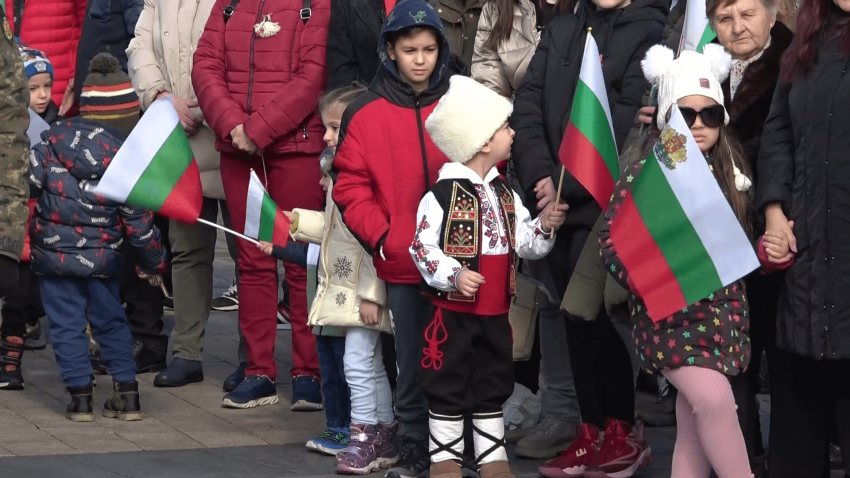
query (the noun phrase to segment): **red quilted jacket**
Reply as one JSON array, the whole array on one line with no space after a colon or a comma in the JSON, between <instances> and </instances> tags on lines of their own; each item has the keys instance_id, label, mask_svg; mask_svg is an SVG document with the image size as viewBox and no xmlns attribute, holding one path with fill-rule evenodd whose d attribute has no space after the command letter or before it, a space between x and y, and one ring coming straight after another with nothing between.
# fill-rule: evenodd
<instances>
[{"instance_id":1,"label":"red quilted jacket","mask_svg":"<svg viewBox=\"0 0 850 478\"><path fill-rule=\"evenodd\" d=\"M241 0L225 26L223 10L232 0L217 0L195 53L192 80L205 119L216 134L216 147L221 152L241 154L231 143L230 131L242 123L246 133L264 154L309 153L320 154L324 147L323 139L324 129L317 111L318 98L325 86L326 76L325 48L330 17L330 0L311 0L312 15L306 23L300 18L302 2L297 0ZM270 21L279 24L280 31L264 39L254 32L253 27L269 15Z\"/></svg>"},{"instance_id":2,"label":"red quilted jacket","mask_svg":"<svg viewBox=\"0 0 850 478\"><path fill-rule=\"evenodd\" d=\"M20 36L23 43L30 47L45 52L53 67L55 77L52 93L52 99L57 105L61 104L67 84L74 77L77 51L86 12L86 0L25 0L24 9L20 27ZM14 0L6 0L6 16L14 32Z\"/></svg>"}]
</instances>

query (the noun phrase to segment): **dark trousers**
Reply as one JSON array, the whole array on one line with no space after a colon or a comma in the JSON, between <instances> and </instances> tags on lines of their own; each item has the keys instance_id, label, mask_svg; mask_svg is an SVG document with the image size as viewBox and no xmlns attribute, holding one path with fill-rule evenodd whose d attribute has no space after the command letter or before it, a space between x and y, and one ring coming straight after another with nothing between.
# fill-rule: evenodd
<instances>
[{"instance_id":1,"label":"dark trousers","mask_svg":"<svg viewBox=\"0 0 850 478\"><path fill-rule=\"evenodd\" d=\"M7 293L3 301L2 310L2 325L0 325L0 336L4 337L11 336L22 336L26 331L26 323L33 324L45 314L42 304L38 277L30 268L30 262L20 262L17 267L18 280L14 287Z\"/></svg>"},{"instance_id":2,"label":"dark trousers","mask_svg":"<svg viewBox=\"0 0 850 478\"><path fill-rule=\"evenodd\" d=\"M511 396L513 388L513 371L511 327L506 314L495 316L483 316L459 313L438 308L425 333L425 346L421 356L420 383L428 398L430 410L438 415L455 416L472 413L484 413L501 412L503 403Z\"/></svg>"},{"instance_id":3,"label":"dark trousers","mask_svg":"<svg viewBox=\"0 0 850 478\"><path fill-rule=\"evenodd\" d=\"M832 431L837 428L839 445L843 451L844 469L845 476L850 476L850 378L850 360L827 360L817 361L776 348L771 363L771 427L769 441L769 478L827 478L829 474L829 457L828 448Z\"/></svg>"},{"instance_id":4,"label":"dark trousers","mask_svg":"<svg viewBox=\"0 0 850 478\"><path fill-rule=\"evenodd\" d=\"M514 382L524 386L529 389L532 393L536 394L539 390L539 381L541 361L540 330L539 321L538 319L530 359L523 361L514 361Z\"/></svg>"},{"instance_id":5,"label":"dark trousers","mask_svg":"<svg viewBox=\"0 0 850 478\"><path fill-rule=\"evenodd\" d=\"M65 383L71 387L83 387L91 381L92 369L88 349L89 340L85 332L87 320L91 325L93 337L98 341L103 359L107 364L110 375L118 383L134 383L136 366L133 356L133 341L119 297L120 283L116 280L86 279L70 277L44 276L40 279L43 302L50 325L50 335L56 360Z\"/></svg>"},{"instance_id":6,"label":"dark trousers","mask_svg":"<svg viewBox=\"0 0 850 478\"><path fill-rule=\"evenodd\" d=\"M625 343L614 327L604 310L595 321L586 321L567 317L567 338L577 397L583 422L595 425L601 430L605 429L608 419L616 419L630 424L634 422L634 413L635 399L631 359Z\"/></svg>"},{"instance_id":7,"label":"dark trousers","mask_svg":"<svg viewBox=\"0 0 850 478\"><path fill-rule=\"evenodd\" d=\"M328 428L337 428L348 427L350 423L350 398L348 386L345 377L343 359L345 351L345 337L317 336L316 340L320 372L322 379L322 392L324 400L324 407Z\"/></svg>"},{"instance_id":8,"label":"dark trousers","mask_svg":"<svg viewBox=\"0 0 850 478\"><path fill-rule=\"evenodd\" d=\"M167 353L168 338L162 331L164 325L162 318L164 313L162 292L159 287L151 286L147 280L139 279L136 273L137 260L135 250L126 242L123 248L123 259L121 281L121 299L126 305L126 313L132 334L134 338L163 353ZM155 224L160 230L164 248L167 252L167 260L170 265L170 245L167 240L168 236L168 219L156 215ZM163 274L163 279L167 288L171 287L169 274Z\"/></svg>"}]
</instances>

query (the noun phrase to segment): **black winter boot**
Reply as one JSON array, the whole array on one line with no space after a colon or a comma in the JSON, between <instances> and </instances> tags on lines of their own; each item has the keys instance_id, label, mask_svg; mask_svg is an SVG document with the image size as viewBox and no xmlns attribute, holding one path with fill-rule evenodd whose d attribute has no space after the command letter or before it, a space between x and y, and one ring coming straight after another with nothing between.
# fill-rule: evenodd
<instances>
[{"instance_id":1,"label":"black winter boot","mask_svg":"<svg viewBox=\"0 0 850 478\"><path fill-rule=\"evenodd\" d=\"M114 396L107 400L104 405L103 416L109 418L117 418L123 421L137 421L142 419L138 389L138 382L128 383L123 383L113 382Z\"/></svg>"},{"instance_id":2,"label":"black winter boot","mask_svg":"<svg viewBox=\"0 0 850 478\"><path fill-rule=\"evenodd\" d=\"M76 422L93 422L92 396L93 392L93 385L90 383L82 387L68 387L67 389L72 398L66 409L66 417L70 420Z\"/></svg>"}]
</instances>

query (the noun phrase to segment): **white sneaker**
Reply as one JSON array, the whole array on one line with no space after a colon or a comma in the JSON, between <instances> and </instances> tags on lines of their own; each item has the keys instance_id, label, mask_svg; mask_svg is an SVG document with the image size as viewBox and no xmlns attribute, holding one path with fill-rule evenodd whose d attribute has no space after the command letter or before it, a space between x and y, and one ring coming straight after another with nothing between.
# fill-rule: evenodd
<instances>
[{"instance_id":1,"label":"white sneaker","mask_svg":"<svg viewBox=\"0 0 850 478\"><path fill-rule=\"evenodd\" d=\"M534 394L526 387L517 383L515 385L514 392L506 404L504 417L505 423L505 438L509 441L515 441L523 438L531 434L535 429L538 417L541 411L541 401L540 394Z\"/></svg>"}]
</instances>

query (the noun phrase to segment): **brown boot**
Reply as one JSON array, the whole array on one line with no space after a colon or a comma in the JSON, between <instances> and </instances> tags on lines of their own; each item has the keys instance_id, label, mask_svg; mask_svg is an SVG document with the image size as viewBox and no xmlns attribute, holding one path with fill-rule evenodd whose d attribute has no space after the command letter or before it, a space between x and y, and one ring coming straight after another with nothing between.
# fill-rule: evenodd
<instances>
[{"instance_id":1,"label":"brown boot","mask_svg":"<svg viewBox=\"0 0 850 478\"><path fill-rule=\"evenodd\" d=\"M480 478L514 478L511 472L507 461L496 461L483 464L479 471Z\"/></svg>"},{"instance_id":2,"label":"brown boot","mask_svg":"<svg viewBox=\"0 0 850 478\"><path fill-rule=\"evenodd\" d=\"M461 467L455 460L447 460L431 464L430 469L430 478L462 478Z\"/></svg>"}]
</instances>

